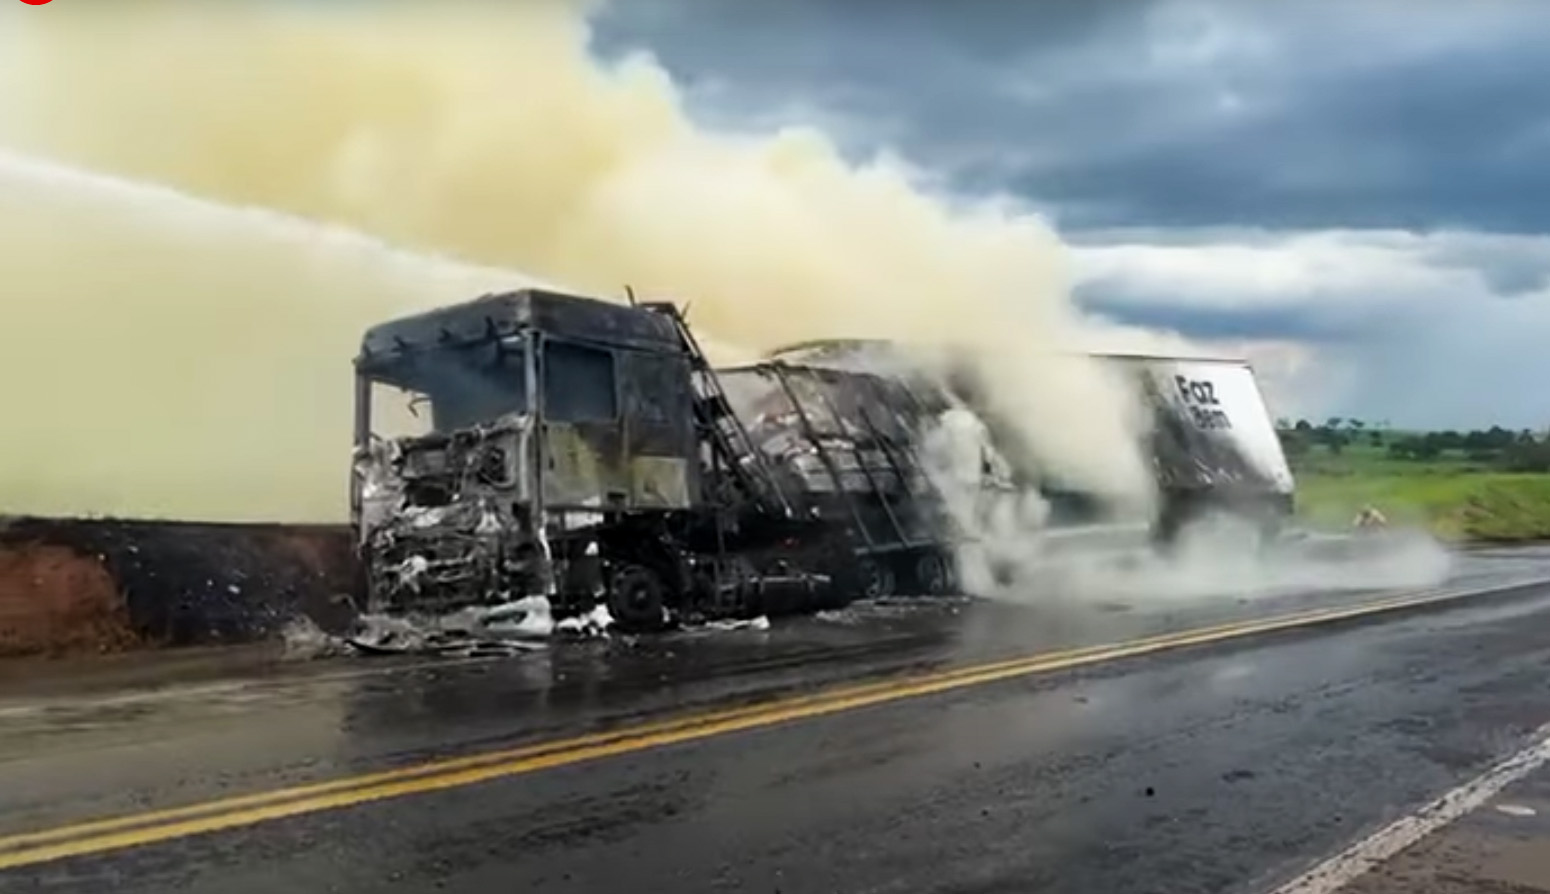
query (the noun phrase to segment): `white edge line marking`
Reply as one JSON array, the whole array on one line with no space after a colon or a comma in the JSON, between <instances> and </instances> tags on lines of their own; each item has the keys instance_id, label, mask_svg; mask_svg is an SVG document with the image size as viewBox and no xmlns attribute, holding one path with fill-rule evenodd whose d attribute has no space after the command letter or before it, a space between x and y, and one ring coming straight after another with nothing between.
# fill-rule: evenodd
<instances>
[{"instance_id":1,"label":"white edge line marking","mask_svg":"<svg viewBox=\"0 0 1550 894\"><path fill-rule=\"evenodd\" d=\"M1277 889L1272 894L1331 894L1406 848L1483 805L1507 787L1550 762L1550 723L1535 730L1533 743L1499 763L1483 774L1354 844Z\"/></svg>"}]
</instances>

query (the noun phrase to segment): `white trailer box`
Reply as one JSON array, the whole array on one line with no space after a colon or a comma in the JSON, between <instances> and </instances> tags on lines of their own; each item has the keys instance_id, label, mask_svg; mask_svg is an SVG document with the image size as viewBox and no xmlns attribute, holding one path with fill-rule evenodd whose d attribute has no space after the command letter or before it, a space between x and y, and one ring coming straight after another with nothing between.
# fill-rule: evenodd
<instances>
[{"instance_id":1,"label":"white trailer box","mask_svg":"<svg viewBox=\"0 0 1550 894\"><path fill-rule=\"evenodd\" d=\"M1205 359L1123 355L1099 355L1102 359L1128 367L1155 413L1152 447L1159 487L1166 499L1159 532L1169 538L1188 517L1211 507L1230 509L1274 527L1292 511L1296 484L1251 365L1242 359Z\"/></svg>"}]
</instances>

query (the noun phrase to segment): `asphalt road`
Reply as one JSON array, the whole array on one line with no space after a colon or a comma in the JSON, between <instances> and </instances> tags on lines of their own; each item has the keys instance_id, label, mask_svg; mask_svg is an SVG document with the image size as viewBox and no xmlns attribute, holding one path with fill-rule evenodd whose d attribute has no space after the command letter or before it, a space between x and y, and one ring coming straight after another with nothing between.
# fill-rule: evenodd
<instances>
[{"instance_id":1,"label":"asphalt road","mask_svg":"<svg viewBox=\"0 0 1550 894\"><path fill-rule=\"evenodd\" d=\"M1210 597L1151 596L1141 587L1084 600L1034 599L1027 605L875 606L756 631L686 633L664 639L584 644L489 662L257 662L236 677L179 671L176 683L140 667L132 691L87 674L61 685L8 677L0 707L0 867L17 854L62 843L71 854L0 869L0 891L493 891L1265 891L1362 834L1479 772L1550 719L1550 587L1113 660L1081 657L987 673L988 662L1383 598L1382 587L1350 570L1345 591L1293 579L1270 593L1225 587ZM28 842L15 838L38 830L395 768L400 777L248 806ZM1456 563L1448 587L1492 586L1548 573L1550 555L1542 550L1481 554ZM499 762L419 772L425 762L504 750ZM722 711L686 732L640 726ZM840 700L810 694L865 682L873 687ZM138 846L123 846L139 827L153 830Z\"/></svg>"}]
</instances>

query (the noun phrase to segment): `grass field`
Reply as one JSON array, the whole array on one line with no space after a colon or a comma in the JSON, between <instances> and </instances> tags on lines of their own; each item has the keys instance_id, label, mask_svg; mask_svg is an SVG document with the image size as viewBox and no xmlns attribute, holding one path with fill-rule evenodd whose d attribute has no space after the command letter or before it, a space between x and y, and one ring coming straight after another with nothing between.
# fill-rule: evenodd
<instances>
[{"instance_id":1,"label":"grass field","mask_svg":"<svg viewBox=\"0 0 1550 894\"><path fill-rule=\"evenodd\" d=\"M1514 541L1550 539L1550 473L1509 473L1448 453L1428 462L1390 458L1384 445L1350 444L1336 456L1320 445L1293 459L1293 469L1297 476L1299 512L1307 524L1320 528L1347 528L1362 506L1374 505L1395 525L1419 525L1450 541Z\"/></svg>"}]
</instances>

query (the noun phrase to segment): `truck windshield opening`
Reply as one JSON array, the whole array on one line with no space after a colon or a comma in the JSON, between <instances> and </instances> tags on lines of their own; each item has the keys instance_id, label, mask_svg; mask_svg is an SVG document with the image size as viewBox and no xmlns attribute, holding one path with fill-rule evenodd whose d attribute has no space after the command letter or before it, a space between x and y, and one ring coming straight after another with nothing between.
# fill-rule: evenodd
<instances>
[{"instance_id":1,"label":"truck windshield opening","mask_svg":"<svg viewBox=\"0 0 1550 894\"><path fill-rule=\"evenodd\" d=\"M363 373L373 385L373 432L382 433L382 429L405 427L412 433L422 433L427 429L444 433L486 424L506 415L525 412L528 408L526 374L526 346L521 341L488 339L469 344L441 346L399 353L376 361Z\"/></svg>"}]
</instances>

